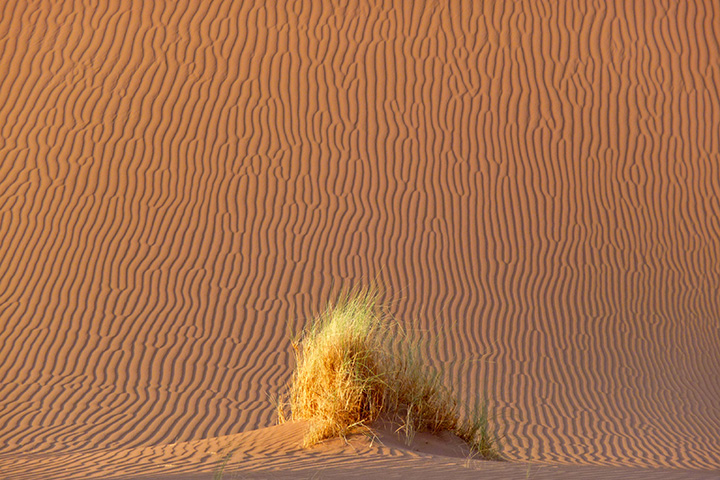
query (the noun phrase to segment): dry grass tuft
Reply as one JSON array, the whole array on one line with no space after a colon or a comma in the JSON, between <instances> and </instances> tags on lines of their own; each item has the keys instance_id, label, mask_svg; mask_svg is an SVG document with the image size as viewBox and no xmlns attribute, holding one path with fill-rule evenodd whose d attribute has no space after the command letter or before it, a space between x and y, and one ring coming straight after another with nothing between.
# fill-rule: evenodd
<instances>
[{"instance_id":1,"label":"dry grass tuft","mask_svg":"<svg viewBox=\"0 0 720 480\"><path fill-rule=\"evenodd\" d=\"M410 444L416 432L422 431L439 432L445 430L453 431L469 444L474 454L489 459L500 459L497 444L488 427L487 408L480 408L469 421L460 421L458 402L443 384L439 374L430 372L419 362L411 350L398 355L392 353L393 341L405 338L376 315L377 294L370 290L361 290L343 296L314 321L305 331L301 340L292 342L298 359L287 400L292 420L310 420L311 427L304 440L306 447L330 437L344 437L353 432L367 428L369 424L382 417L395 423ZM278 418L282 423L286 419L285 402L278 400Z\"/></svg>"}]
</instances>

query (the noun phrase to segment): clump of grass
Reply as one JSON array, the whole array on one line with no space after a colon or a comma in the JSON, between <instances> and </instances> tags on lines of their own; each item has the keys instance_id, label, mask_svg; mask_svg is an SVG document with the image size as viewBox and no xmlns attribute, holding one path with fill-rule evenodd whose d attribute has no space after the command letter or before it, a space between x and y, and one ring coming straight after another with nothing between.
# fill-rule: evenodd
<instances>
[{"instance_id":1,"label":"clump of grass","mask_svg":"<svg viewBox=\"0 0 720 480\"><path fill-rule=\"evenodd\" d=\"M416 432L425 431L436 433L445 430L452 431L465 440L476 455L488 459L500 459L497 444L489 428L486 408L481 409L466 422L460 419L458 402L443 384L441 377L421 364L411 348L396 352L401 345L394 344L392 340L401 340L405 337L376 314L377 294L371 290L361 290L344 295L309 325L300 340L293 341L297 359L297 364L287 398L291 420L309 420L311 426L304 440L306 447L327 438L347 435L364 428L378 419L390 420L405 434L407 442L411 442ZM278 417L281 422L286 419L285 402L278 400Z\"/></svg>"},{"instance_id":2,"label":"clump of grass","mask_svg":"<svg viewBox=\"0 0 720 480\"><path fill-rule=\"evenodd\" d=\"M496 436L492 433L489 427L489 415L487 405L484 401L476 406L465 421L456 425L455 432L462 439L470 446L472 454L488 460L503 460L499 452L500 448L500 443Z\"/></svg>"}]
</instances>

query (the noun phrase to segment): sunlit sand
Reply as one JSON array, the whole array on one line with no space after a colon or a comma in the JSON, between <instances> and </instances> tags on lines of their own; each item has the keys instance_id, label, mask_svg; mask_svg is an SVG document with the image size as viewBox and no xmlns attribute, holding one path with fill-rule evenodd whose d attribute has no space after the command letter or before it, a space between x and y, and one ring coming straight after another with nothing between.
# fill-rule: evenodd
<instances>
[{"instance_id":1,"label":"sunlit sand","mask_svg":"<svg viewBox=\"0 0 720 480\"><path fill-rule=\"evenodd\" d=\"M715 0L614 2L478 1L421 2L375 1L53 2L43 0L0 3L0 478L22 479L320 477L517 478L714 478L720 469L720 12ZM444 429L407 436L402 424L301 446L312 420L277 423L277 401L291 387L296 363L293 341L345 286L381 284L378 306L416 349L418 359L463 409L487 401L488 429L500 439L502 463L469 456L466 443Z\"/></svg>"}]
</instances>

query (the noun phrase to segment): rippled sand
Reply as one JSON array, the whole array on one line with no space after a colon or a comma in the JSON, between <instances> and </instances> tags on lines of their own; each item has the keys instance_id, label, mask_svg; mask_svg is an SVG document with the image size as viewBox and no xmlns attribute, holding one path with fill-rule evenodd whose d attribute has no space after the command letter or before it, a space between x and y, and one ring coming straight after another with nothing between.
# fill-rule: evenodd
<instances>
[{"instance_id":1,"label":"rippled sand","mask_svg":"<svg viewBox=\"0 0 720 480\"><path fill-rule=\"evenodd\" d=\"M390 313L420 340L426 361L445 372L447 383L469 404L487 395L510 463L476 468L585 468L583 475L601 477L665 472L695 478L720 472L720 67L720 8L714 1L328 2L300 1L60 2L27 0L0 4L0 478L82 478L200 473L217 467L216 444L223 438L256 438L246 472L309 472L304 453L283 444L295 434L266 428L274 424L271 396L283 390L293 365L290 337L343 286L379 281ZM374 468L432 472L477 472L466 462L365 447L357 459L340 447L327 448L328 475L372 474Z\"/></svg>"}]
</instances>

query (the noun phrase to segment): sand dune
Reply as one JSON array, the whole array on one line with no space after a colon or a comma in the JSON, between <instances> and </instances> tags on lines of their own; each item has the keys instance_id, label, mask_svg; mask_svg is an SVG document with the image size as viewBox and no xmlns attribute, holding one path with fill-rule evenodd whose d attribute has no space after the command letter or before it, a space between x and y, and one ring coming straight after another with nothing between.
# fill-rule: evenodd
<instances>
[{"instance_id":1,"label":"sand dune","mask_svg":"<svg viewBox=\"0 0 720 480\"><path fill-rule=\"evenodd\" d=\"M37 459L25 455L21 461L6 463L6 472L14 479L54 478L73 479L176 480L270 478L405 478L418 475L423 478L452 478L563 479L596 479L609 478L646 479L717 479L716 472L708 471L574 465L559 465L539 463L495 462L479 461L467 456L467 448L462 440L419 433L408 447L393 431L379 430L376 437L350 437L348 444L336 438L306 450L300 446L307 424L284 424L221 437L129 449L103 449L78 453L63 453L55 455L40 455L43 464L34 464L34 476L26 475L26 463Z\"/></svg>"},{"instance_id":2,"label":"sand dune","mask_svg":"<svg viewBox=\"0 0 720 480\"><path fill-rule=\"evenodd\" d=\"M447 382L469 404L487 394L510 460L562 464L720 471L720 33L720 11L714 2L499 2L190 2L5 2L0 5L0 344L0 475L31 476L39 465L60 457L81 476L82 459L96 452L109 463L114 452L192 445L273 425L273 409L268 397L283 389L293 368L290 338L340 287L378 279L391 313L421 340L427 362L447 372Z\"/></svg>"}]
</instances>

